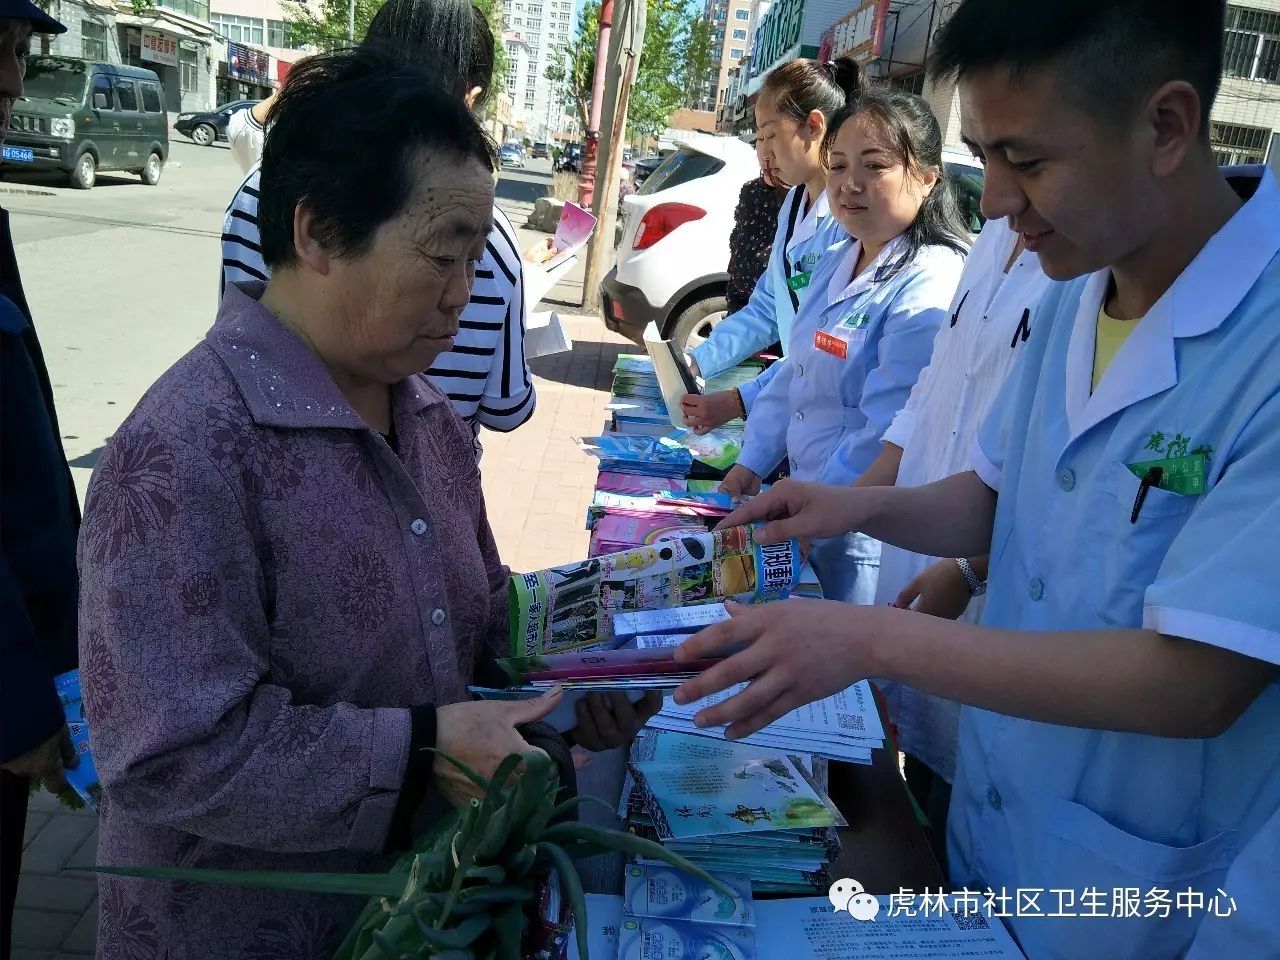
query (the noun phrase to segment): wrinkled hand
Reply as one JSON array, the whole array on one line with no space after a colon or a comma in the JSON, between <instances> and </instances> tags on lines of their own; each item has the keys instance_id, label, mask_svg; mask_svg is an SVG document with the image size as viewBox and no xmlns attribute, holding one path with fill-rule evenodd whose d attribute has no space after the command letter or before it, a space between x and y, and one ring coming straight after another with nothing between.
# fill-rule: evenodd
<instances>
[{"instance_id":1,"label":"wrinkled hand","mask_svg":"<svg viewBox=\"0 0 1280 960\"><path fill-rule=\"evenodd\" d=\"M738 417L741 412L737 393L732 390L724 390L701 395L689 394L684 396L681 401L681 407L685 422L695 433L702 435Z\"/></svg>"},{"instance_id":2,"label":"wrinkled hand","mask_svg":"<svg viewBox=\"0 0 1280 960\"><path fill-rule=\"evenodd\" d=\"M12 774L40 782L44 788L51 793L57 795L70 788L65 776L65 770L78 766L79 759L71 742L67 728L63 726L57 733L30 751L0 766L4 770Z\"/></svg>"},{"instance_id":3,"label":"wrinkled hand","mask_svg":"<svg viewBox=\"0 0 1280 960\"><path fill-rule=\"evenodd\" d=\"M535 699L512 702L486 701L464 702L438 707L436 713L437 724L436 749L466 764L486 778L491 777L504 759L512 753L523 753L537 749L526 742L516 730L516 726L544 719L562 701L563 693L558 687ZM481 789L452 764L437 754L432 767L435 788L454 806L466 804L473 797L481 797Z\"/></svg>"},{"instance_id":4,"label":"wrinkled hand","mask_svg":"<svg viewBox=\"0 0 1280 960\"><path fill-rule=\"evenodd\" d=\"M722 656L737 645L744 648L680 686L675 693L675 703L686 704L750 680L744 691L700 712L694 718L699 727L727 724L726 738L731 740L750 735L803 704L823 699L867 676L867 650L878 630L879 619L892 612L888 608L862 607L826 600L794 599L777 603L748 606L726 601L732 619L704 629L677 648L674 655L678 662Z\"/></svg>"},{"instance_id":5,"label":"wrinkled hand","mask_svg":"<svg viewBox=\"0 0 1280 960\"><path fill-rule=\"evenodd\" d=\"M959 567L953 559L942 559L927 568L911 580L894 601L894 606L952 620L958 619L965 611L971 599L970 589Z\"/></svg>"},{"instance_id":6,"label":"wrinkled hand","mask_svg":"<svg viewBox=\"0 0 1280 960\"><path fill-rule=\"evenodd\" d=\"M728 472L719 487L719 492L726 493L734 497L754 496L760 492L761 486L761 478L748 468L736 463Z\"/></svg>"},{"instance_id":7,"label":"wrinkled hand","mask_svg":"<svg viewBox=\"0 0 1280 960\"><path fill-rule=\"evenodd\" d=\"M661 691L647 691L642 700L633 704L624 692L615 692L606 694L592 693L576 704L578 724L571 733L576 744L596 752L629 745L651 717L661 709L663 698Z\"/></svg>"},{"instance_id":8,"label":"wrinkled hand","mask_svg":"<svg viewBox=\"0 0 1280 960\"><path fill-rule=\"evenodd\" d=\"M553 237L546 237L537 241L523 251L522 256L526 261L535 264L543 264L550 260L557 252L554 246Z\"/></svg>"},{"instance_id":9,"label":"wrinkled hand","mask_svg":"<svg viewBox=\"0 0 1280 960\"><path fill-rule=\"evenodd\" d=\"M715 529L723 529L755 522L766 522L755 534L755 541L765 545L795 539L805 546L814 540L839 536L859 529L863 519L863 508L868 490L784 479L772 486L770 490L744 503L720 522Z\"/></svg>"}]
</instances>

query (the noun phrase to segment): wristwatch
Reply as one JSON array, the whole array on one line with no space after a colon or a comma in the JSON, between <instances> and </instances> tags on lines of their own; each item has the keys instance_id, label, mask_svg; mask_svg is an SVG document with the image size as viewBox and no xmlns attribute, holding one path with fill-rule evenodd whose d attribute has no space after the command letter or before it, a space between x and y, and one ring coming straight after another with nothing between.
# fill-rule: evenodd
<instances>
[{"instance_id":1,"label":"wristwatch","mask_svg":"<svg viewBox=\"0 0 1280 960\"><path fill-rule=\"evenodd\" d=\"M969 589L971 596L976 597L985 594L987 587L986 581L979 578L967 558L953 558L963 576Z\"/></svg>"}]
</instances>

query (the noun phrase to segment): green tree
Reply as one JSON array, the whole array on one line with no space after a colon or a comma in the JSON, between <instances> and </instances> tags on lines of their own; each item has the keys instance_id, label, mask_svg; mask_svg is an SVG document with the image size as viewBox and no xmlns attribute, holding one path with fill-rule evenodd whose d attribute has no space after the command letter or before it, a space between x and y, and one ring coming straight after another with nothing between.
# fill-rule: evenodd
<instances>
[{"instance_id":1,"label":"green tree","mask_svg":"<svg viewBox=\"0 0 1280 960\"><path fill-rule=\"evenodd\" d=\"M329 50L345 46L350 42L347 35L349 8L348 0L322 0L317 4L285 0L284 7L291 37L298 42L323 50ZM487 14L495 36L495 68L492 89L498 91L504 89L508 65L506 46L502 39L504 27L500 0L474 0L475 5ZM364 39L371 21L387 0L354 0L354 40L358 42Z\"/></svg>"},{"instance_id":2,"label":"green tree","mask_svg":"<svg viewBox=\"0 0 1280 960\"><path fill-rule=\"evenodd\" d=\"M705 17L697 17L690 25L685 38L682 51L683 85L686 106L693 108L702 100L707 87L707 82L714 63L713 53L714 27L711 21Z\"/></svg>"}]
</instances>

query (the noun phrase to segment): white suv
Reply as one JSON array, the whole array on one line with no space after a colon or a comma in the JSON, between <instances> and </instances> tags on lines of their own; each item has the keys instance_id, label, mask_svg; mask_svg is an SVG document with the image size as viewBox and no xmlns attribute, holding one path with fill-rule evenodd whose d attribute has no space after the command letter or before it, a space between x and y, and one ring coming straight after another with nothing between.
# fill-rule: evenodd
<instances>
[{"instance_id":1,"label":"white suv","mask_svg":"<svg viewBox=\"0 0 1280 960\"><path fill-rule=\"evenodd\" d=\"M729 239L741 186L760 174L754 149L736 138L690 133L634 193L623 198L624 223L619 244L617 265L601 280L601 301L605 324L640 345L645 327L652 321L665 338L684 344L702 335L725 314L729 256Z\"/></svg>"},{"instance_id":2,"label":"white suv","mask_svg":"<svg viewBox=\"0 0 1280 960\"><path fill-rule=\"evenodd\" d=\"M618 248L618 264L601 280L600 291L605 326L642 345L644 328L652 321L663 336L686 350L707 337L711 328L725 316L729 239L741 186L760 174L754 148L734 138L692 133L650 176L637 192L622 198L625 219ZM946 150L943 157L945 170L957 193L962 215L971 233L976 234L983 225L979 205L984 173L979 162L963 152Z\"/></svg>"}]
</instances>

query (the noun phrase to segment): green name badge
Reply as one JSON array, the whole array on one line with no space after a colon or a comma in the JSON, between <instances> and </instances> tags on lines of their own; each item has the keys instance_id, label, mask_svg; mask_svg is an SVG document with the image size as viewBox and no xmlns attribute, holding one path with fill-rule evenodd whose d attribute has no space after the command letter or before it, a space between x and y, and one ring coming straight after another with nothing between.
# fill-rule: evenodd
<instances>
[{"instance_id":1,"label":"green name badge","mask_svg":"<svg viewBox=\"0 0 1280 960\"><path fill-rule=\"evenodd\" d=\"M868 314L864 313L852 313L844 317L837 326L849 329L856 330L862 329L869 324L870 318Z\"/></svg>"},{"instance_id":2,"label":"green name badge","mask_svg":"<svg viewBox=\"0 0 1280 960\"><path fill-rule=\"evenodd\" d=\"M1178 457L1138 462L1127 464L1128 469L1138 478L1143 478L1152 467L1160 467L1163 472L1159 488L1170 492L1189 496L1203 494L1205 490L1207 458L1202 454L1193 454Z\"/></svg>"},{"instance_id":3,"label":"green name badge","mask_svg":"<svg viewBox=\"0 0 1280 960\"><path fill-rule=\"evenodd\" d=\"M812 271L806 271L806 272L794 275L788 279L787 283L789 288L794 291L802 289L808 286L811 280Z\"/></svg>"}]
</instances>

